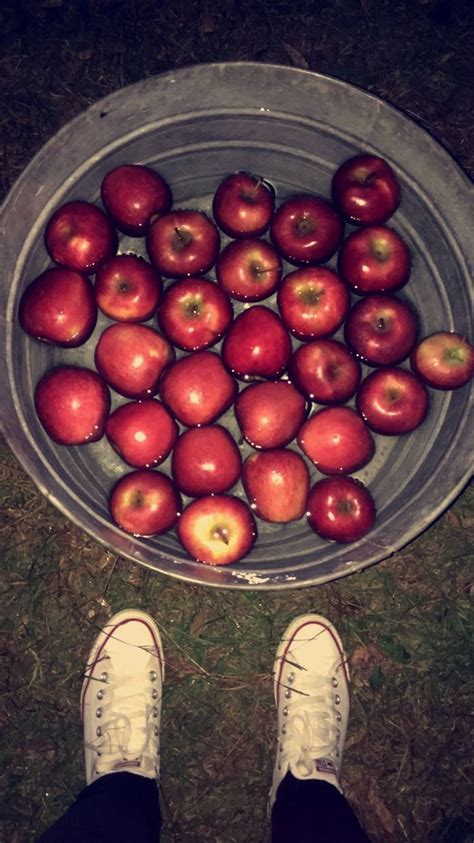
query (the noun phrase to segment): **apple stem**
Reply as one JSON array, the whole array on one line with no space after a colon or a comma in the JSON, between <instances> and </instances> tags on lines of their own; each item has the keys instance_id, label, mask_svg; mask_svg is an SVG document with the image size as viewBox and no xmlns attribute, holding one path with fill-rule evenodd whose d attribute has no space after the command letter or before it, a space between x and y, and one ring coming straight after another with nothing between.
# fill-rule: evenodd
<instances>
[{"instance_id":1,"label":"apple stem","mask_svg":"<svg viewBox=\"0 0 474 843\"><path fill-rule=\"evenodd\" d=\"M256 265L253 268L253 273L256 278L258 278L262 275L277 271L279 267L270 267L266 269L263 269Z\"/></svg>"},{"instance_id":2,"label":"apple stem","mask_svg":"<svg viewBox=\"0 0 474 843\"><path fill-rule=\"evenodd\" d=\"M229 541L228 532L226 528L218 527L213 533L213 538L222 540L226 545L229 545Z\"/></svg>"},{"instance_id":3,"label":"apple stem","mask_svg":"<svg viewBox=\"0 0 474 843\"><path fill-rule=\"evenodd\" d=\"M247 196L250 200L254 200L259 189L262 184L263 181L262 177L255 177L255 184L253 188L247 192Z\"/></svg>"}]
</instances>

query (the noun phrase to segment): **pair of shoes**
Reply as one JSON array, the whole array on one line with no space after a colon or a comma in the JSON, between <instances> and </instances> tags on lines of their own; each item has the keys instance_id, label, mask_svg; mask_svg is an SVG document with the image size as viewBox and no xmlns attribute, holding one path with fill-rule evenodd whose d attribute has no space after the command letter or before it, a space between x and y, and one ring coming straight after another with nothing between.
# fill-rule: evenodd
<instances>
[{"instance_id":1,"label":"pair of shoes","mask_svg":"<svg viewBox=\"0 0 474 843\"><path fill-rule=\"evenodd\" d=\"M125 610L113 616L100 633L90 653L81 694L81 710L84 729L86 780L88 785L104 774L126 771L150 778L158 778L160 762L160 722L164 667L164 656L158 627L148 615L138 610ZM300 779L323 779L340 788L339 779L349 711L349 672L341 640L330 622L316 614L297 617L289 626L280 642L273 668L274 691L278 720L278 744L269 805L275 801L277 788L288 772Z\"/></svg>"}]
</instances>

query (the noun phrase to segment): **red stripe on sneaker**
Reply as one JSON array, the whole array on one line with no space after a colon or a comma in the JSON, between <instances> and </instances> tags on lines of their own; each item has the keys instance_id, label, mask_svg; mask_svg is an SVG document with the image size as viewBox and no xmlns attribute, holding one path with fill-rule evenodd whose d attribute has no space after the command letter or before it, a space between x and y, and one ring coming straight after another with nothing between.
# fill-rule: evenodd
<instances>
[{"instance_id":1,"label":"red stripe on sneaker","mask_svg":"<svg viewBox=\"0 0 474 843\"><path fill-rule=\"evenodd\" d=\"M329 632L341 656L341 662L348 689L350 685L345 662L345 656L343 651L341 648L338 640L330 627L318 621L306 621L296 628L284 651L280 661L280 666L276 683L276 705L279 706L279 692L282 685L281 680L281 675L283 671L286 655L297 633L306 626L317 626Z\"/></svg>"},{"instance_id":2,"label":"red stripe on sneaker","mask_svg":"<svg viewBox=\"0 0 474 843\"><path fill-rule=\"evenodd\" d=\"M153 629L148 622L142 618L136 617L137 618L130 617L121 621L111 629L98 649L94 660L90 669L90 674L85 685L82 695L81 706L81 716L83 721L84 713L84 707L86 695L91 681L93 672L98 660L100 659L102 652L108 641L116 632L121 626L131 622L138 622L143 624L149 631L153 639L156 649L160 666L161 681L164 682L163 675L163 666L160 647Z\"/></svg>"}]
</instances>

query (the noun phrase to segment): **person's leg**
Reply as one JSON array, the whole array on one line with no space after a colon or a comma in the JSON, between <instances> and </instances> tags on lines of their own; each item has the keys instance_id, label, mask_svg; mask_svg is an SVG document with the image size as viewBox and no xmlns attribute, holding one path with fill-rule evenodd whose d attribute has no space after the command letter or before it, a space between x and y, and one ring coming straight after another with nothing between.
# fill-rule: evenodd
<instances>
[{"instance_id":1,"label":"person's leg","mask_svg":"<svg viewBox=\"0 0 474 843\"><path fill-rule=\"evenodd\" d=\"M38 839L38 843L85 843L85 841L100 841L100 843L136 843L156 843L159 839L159 831L161 823L157 785L155 780L126 772L122 772L102 776L82 791L76 801L60 819Z\"/></svg>"},{"instance_id":2,"label":"person's leg","mask_svg":"<svg viewBox=\"0 0 474 843\"><path fill-rule=\"evenodd\" d=\"M356 816L342 793L333 785L325 781L317 780L301 781L288 772L278 789L276 801L272 813L272 843L327 843L369 843L369 839L362 829Z\"/></svg>"},{"instance_id":3,"label":"person's leg","mask_svg":"<svg viewBox=\"0 0 474 843\"><path fill-rule=\"evenodd\" d=\"M132 839L140 843L158 842L161 819L159 807L157 781L159 773L159 736L164 660L159 631L152 619L143 612L131 610L117 613L98 635L89 657L81 694L81 710L84 728L84 748L87 786L67 813L39 838L40 843L84 843L89 840L104 843L128 843Z\"/></svg>"},{"instance_id":4,"label":"person's leg","mask_svg":"<svg viewBox=\"0 0 474 843\"><path fill-rule=\"evenodd\" d=\"M272 811L272 843L368 843L368 839L342 793L339 781L349 710L349 671L341 640L333 626L325 619L316 615L307 615L295 619L285 632L280 643L274 665L274 693L278 716L278 744L270 800Z\"/></svg>"}]
</instances>

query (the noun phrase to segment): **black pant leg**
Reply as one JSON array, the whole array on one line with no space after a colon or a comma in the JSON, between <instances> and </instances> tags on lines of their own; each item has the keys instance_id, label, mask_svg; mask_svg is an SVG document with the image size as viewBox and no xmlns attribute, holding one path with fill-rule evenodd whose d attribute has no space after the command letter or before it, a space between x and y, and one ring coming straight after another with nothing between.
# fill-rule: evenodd
<instances>
[{"instance_id":1,"label":"black pant leg","mask_svg":"<svg viewBox=\"0 0 474 843\"><path fill-rule=\"evenodd\" d=\"M291 773L287 773L277 790L277 797L272 810L272 843L370 843L369 839L362 829L355 815L344 796L332 785L322 780L298 780Z\"/></svg>"},{"instance_id":2,"label":"black pant leg","mask_svg":"<svg viewBox=\"0 0 474 843\"><path fill-rule=\"evenodd\" d=\"M158 843L160 835L161 818L156 780L125 772L104 775L83 790L75 802L60 819L39 838L37 843L131 843Z\"/></svg>"}]
</instances>

